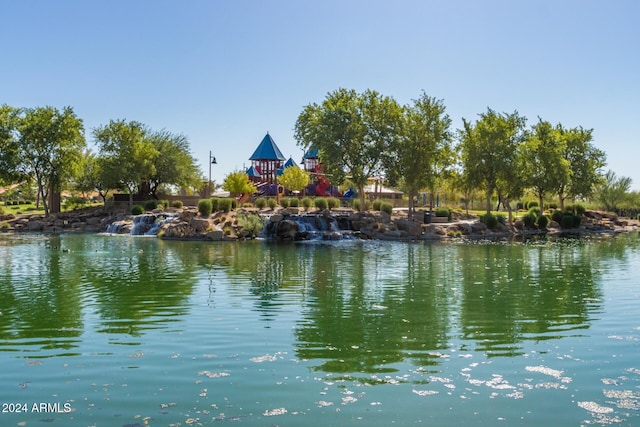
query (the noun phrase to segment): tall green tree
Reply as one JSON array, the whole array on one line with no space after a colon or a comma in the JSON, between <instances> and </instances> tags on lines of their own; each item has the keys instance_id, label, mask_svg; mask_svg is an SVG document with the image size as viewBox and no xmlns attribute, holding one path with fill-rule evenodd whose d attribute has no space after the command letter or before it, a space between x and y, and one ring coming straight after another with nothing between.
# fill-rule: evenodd
<instances>
[{"instance_id":1,"label":"tall green tree","mask_svg":"<svg viewBox=\"0 0 640 427\"><path fill-rule=\"evenodd\" d=\"M608 170L604 176L604 178L595 192L597 201L608 211L616 211L629 195L632 182L632 178L622 176L618 177L615 172Z\"/></svg>"},{"instance_id":2,"label":"tall green tree","mask_svg":"<svg viewBox=\"0 0 640 427\"><path fill-rule=\"evenodd\" d=\"M528 186L538 198L540 208L543 209L543 202L546 195L551 194L557 194L562 185L566 184L570 179L571 165L564 155L565 151L565 142L560 124L555 127L550 123L539 118L538 124L533 125L524 147L524 166L526 170L526 180Z\"/></svg>"},{"instance_id":3,"label":"tall green tree","mask_svg":"<svg viewBox=\"0 0 640 427\"><path fill-rule=\"evenodd\" d=\"M360 209L365 210L364 189L369 179L382 171L382 158L398 136L402 120L402 109L393 98L383 96L370 89L360 94L355 91L341 88L328 94L321 104L313 103L304 107L295 124L295 137L299 146L308 149L313 146L319 150L319 157L325 169L336 181L341 182L348 176L351 181L357 188L360 201Z\"/></svg>"},{"instance_id":4,"label":"tall green tree","mask_svg":"<svg viewBox=\"0 0 640 427\"><path fill-rule=\"evenodd\" d=\"M24 174L34 177L42 199L46 217L50 213L47 198L50 191L60 192L64 184L70 180L77 172L83 149L86 145L82 120L77 117L70 106L60 111L52 107L38 107L25 109L18 126L19 135L18 139L20 158Z\"/></svg>"},{"instance_id":5,"label":"tall green tree","mask_svg":"<svg viewBox=\"0 0 640 427\"><path fill-rule=\"evenodd\" d=\"M491 211L491 198L497 190L503 199L507 197L516 197L517 183L512 182L517 171L521 147L525 137L526 118L519 115L516 110L513 114L499 114L489 108L486 113L481 113L479 118L474 124L463 118L464 129L459 130L460 149L463 167L469 179L476 182L484 187L487 199L486 210L489 215ZM507 188L513 185L514 188Z\"/></svg>"},{"instance_id":6,"label":"tall green tree","mask_svg":"<svg viewBox=\"0 0 640 427\"><path fill-rule=\"evenodd\" d=\"M20 151L18 141L18 125L20 118L20 110L5 104L0 107L0 183L13 183L25 179L24 172L21 166Z\"/></svg>"},{"instance_id":7,"label":"tall green tree","mask_svg":"<svg viewBox=\"0 0 640 427\"><path fill-rule=\"evenodd\" d=\"M93 129L93 136L99 148L101 177L106 179L105 184L117 186L128 190L130 207L133 203L133 194L139 191L144 181L149 182L156 171L155 164L156 158L160 154L147 137L148 131L146 127L137 121L111 120L109 124L104 126Z\"/></svg>"},{"instance_id":8,"label":"tall green tree","mask_svg":"<svg viewBox=\"0 0 640 427\"><path fill-rule=\"evenodd\" d=\"M197 165L196 161L190 152L190 148L188 140L184 135L174 134L164 130L162 131L149 133L146 139L154 148L159 154L153 158L153 167L154 173L150 174L142 183L139 196L144 199L150 197L158 199L157 192L160 186L164 184L175 185L179 187L195 187L201 184L201 172Z\"/></svg>"},{"instance_id":9,"label":"tall green tree","mask_svg":"<svg viewBox=\"0 0 640 427\"><path fill-rule=\"evenodd\" d=\"M400 137L391 139L392 143L384 158L385 174L392 186L402 181L408 193L409 205L409 217L412 218L415 210L414 199L419 190L429 187L432 195L438 177L442 174L445 169L453 163L451 120L446 111L443 101L428 96L423 92L421 96L403 109L403 125L400 131Z\"/></svg>"},{"instance_id":10,"label":"tall green tree","mask_svg":"<svg viewBox=\"0 0 640 427\"><path fill-rule=\"evenodd\" d=\"M587 198L592 195L596 186L602 179L601 169L606 165L606 154L592 143L592 129L584 129L581 127L564 130L560 126L559 130L564 141L564 147L563 158L569 163L570 173L567 181L561 183L557 189L560 209L564 209L564 201L568 198Z\"/></svg>"},{"instance_id":11,"label":"tall green tree","mask_svg":"<svg viewBox=\"0 0 640 427\"><path fill-rule=\"evenodd\" d=\"M89 193L96 190L97 186L96 184L97 180L96 176L97 174L97 159L96 154L89 150L84 150L79 161L80 169L79 173L73 180L72 185L73 189L81 192L85 198L88 192Z\"/></svg>"}]
</instances>

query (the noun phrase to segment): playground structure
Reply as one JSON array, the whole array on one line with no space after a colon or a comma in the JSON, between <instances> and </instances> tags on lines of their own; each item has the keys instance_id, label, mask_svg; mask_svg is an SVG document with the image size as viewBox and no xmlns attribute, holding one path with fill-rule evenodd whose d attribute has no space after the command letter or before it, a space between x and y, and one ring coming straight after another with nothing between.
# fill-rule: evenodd
<instances>
[{"instance_id":1,"label":"playground structure","mask_svg":"<svg viewBox=\"0 0 640 427\"><path fill-rule=\"evenodd\" d=\"M250 158L252 164L246 171L249 178L257 187L257 196L289 196L294 194L278 183L278 177L289 167L300 167L290 157L285 163L285 158L268 132ZM302 195L306 196L329 197L343 197L337 186L332 185L328 177L324 174L323 167L319 160L317 149L311 149L304 154L302 161L303 169L310 174L311 178L309 185L302 191Z\"/></svg>"}]
</instances>

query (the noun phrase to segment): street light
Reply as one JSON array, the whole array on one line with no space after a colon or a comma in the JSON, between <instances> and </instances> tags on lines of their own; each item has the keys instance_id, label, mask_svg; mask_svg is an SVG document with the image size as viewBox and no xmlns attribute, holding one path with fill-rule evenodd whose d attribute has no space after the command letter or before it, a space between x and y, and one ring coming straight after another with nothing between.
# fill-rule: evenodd
<instances>
[{"instance_id":1,"label":"street light","mask_svg":"<svg viewBox=\"0 0 640 427\"><path fill-rule=\"evenodd\" d=\"M211 197L211 183L212 185L211 176L211 165L213 164L217 164L217 161L215 157L213 156L211 151L209 151L209 170L208 189L208 197Z\"/></svg>"}]
</instances>

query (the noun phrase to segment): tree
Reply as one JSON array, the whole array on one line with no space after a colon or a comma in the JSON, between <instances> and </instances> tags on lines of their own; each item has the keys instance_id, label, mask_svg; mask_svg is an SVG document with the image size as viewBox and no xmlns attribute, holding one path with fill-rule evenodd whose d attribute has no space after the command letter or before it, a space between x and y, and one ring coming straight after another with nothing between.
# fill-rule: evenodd
<instances>
[{"instance_id":1,"label":"tree","mask_svg":"<svg viewBox=\"0 0 640 427\"><path fill-rule=\"evenodd\" d=\"M306 149L313 147L317 148L325 170L338 182L348 176L357 188L360 201L360 209L366 209L364 198L364 188L370 177L381 172L382 158L392 144L393 140L398 137L402 114L401 107L391 97L384 97L374 90L368 90L361 94L342 88L328 94L322 104L313 103L304 107L295 124L295 137L299 145Z\"/></svg>"},{"instance_id":2,"label":"tree","mask_svg":"<svg viewBox=\"0 0 640 427\"><path fill-rule=\"evenodd\" d=\"M570 180L570 162L564 157L565 147L565 140L562 135L560 124L554 128L550 123L539 118L538 122L533 126L524 148L524 167L526 168L527 184L538 198L540 208L543 209L543 201L546 194L556 194L562 186Z\"/></svg>"},{"instance_id":3,"label":"tree","mask_svg":"<svg viewBox=\"0 0 640 427\"><path fill-rule=\"evenodd\" d=\"M622 176L618 177L613 171L609 170L604 176L603 180L596 191L596 198L603 206L608 211L617 211L619 206L627 197L629 193L632 181L631 178Z\"/></svg>"},{"instance_id":4,"label":"tree","mask_svg":"<svg viewBox=\"0 0 640 427\"><path fill-rule=\"evenodd\" d=\"M592 139L592 129L584 129L580 127L566 130L561 128L560 131L565 143L563 156L569 164L570 170L569 179L561 184L557 190L560 209L564 209L564 202L566 198L586 198L592 195L595 187L602 179L600 169L604 167L606 163L606 154L597 148L591 143Z\"/></svg>"},{"instance_id":5,"label":"tree","mask_svg":"<svg viewBox=\"0 0 640 427\"><path fill-rule=\"evenodd\" d=\"M385 167L385 173L391 185L396 185L401 179L408 192L409 206L409 217L412 218L415 210L414 199L419 190L429 186L433 195L436 179L445 168L453 163L453 153L451 149L452 135L450 130L451 120L445 112L443 101L430 97L423 93L419 99L413 100L413 104L404 107L401 136L391 140L393 143L384 159Z\"/></svg>"},{"instance_id":6,"label":"tree","mask_svg":"<svg viewBox=\"0 0 640 427\"><path fill-rule=\"evenodd\" d=\"M305 171L301 168L297 166L291 166L284 169L283 173L278 178L278 182L282 185L287 189L291 191L297 192L303 190L309 183L309 173Z\"/></svg>"},{"instance_id":7,"label":"tree","mask_svg":"<svg viewBox=\"0 0 640 427\"><path fill-rule=\"evenodd\" d=\"M20 162L22 166L24 175L33 176L36 182L40 196L41 194L46 217L50 213L47 198L50 191L60 192L64 183L68 182L78 170L79 160L85 147L84 130L81 120L76 116L71 107L66 107L61 111L51 107L39 107L35 108L24 109L24 115L20 118L18 128L19 135L18 139Z\"/></svg>"},{"instance_id":8,"label":"tree","mask_svg":"<svg viewBox=\"0 0 640 427\"><path fill-rule=\"evenodd\" d=\"M106 184L126 188L129 193L129 205L133 206L133 194L139 191L143 182L149 182L156 172L155 165L156 157L160 154L147 137L148 131L145 126L138 122L132 121L127 123L123 120L111 120L108 125L93 129L93 135L99 147L100 165L102 181Z\"/></svg>"},{"instance_id":9,"label":"tree","mask_svg":"<svg viewBox=\"0 0 640 427\"><path fill-rule=\"evenodd\" d=\"M223 182L223 189L230 192L232 196L236 196L242 194L254 194L257 190L254 184L250 180L248 175L243 171L235 171L228 174L225 178Z\"/></svg>"},{"instance_id":10,"label":"tree","mask_svg":"<svg viewBox=\"0 0 640 427\"><path fill-rule=\"evenodd\" d=\"M21 167L20 152L18 141L17 129L20 115L20 110L3 104L0 108L0 182L11 183L20 181L26 178Z\"/></svg>"},{"instance_id":11,"label":"tree","mask_svg":"<svg viewBox=\"0 0 640 427\"><path fill-rule=\"evenodd\" d=\"M88 192L89 193L97 189L97 175L98 171L97 158L95 154L89 150L83 152L79 162L80 168L80 172L74 179L72 185L74 189L81 192L85 198Z\"/></svg>"},{"instance_id":12,"label":"tree","mask_svg":"<svg viewBox=\"0 0 640 427\"><path fill-rule=\"evenodd\" d=\"M144 198L151 197L158 200L157 191L162 184L169 184L184 187L197 186L201 181L201 172L197 166L196 161L190 153L190 149L188 139L183 135L177 135L163 130L163 131L149 133L146 139L154 148L159 154L152 159L154 172L140 185L139 197Z\"/></svg>"},{"instance_id":13,"label":"tree","mask_svg":"<svg viewBox=\"0 0 640 427\"><path fill-rule=\"evenodd\" d=\"M491 211L491 198L496 190L504 201L516 196L517 189L521 184L511 181L517 178L518 158L520 154L520 149L525 137L524 127L527 119L518 115L517 111L511 114L498 114L489 108L486 113L480 114L480 118L474 125L463 118L464 129L459 130L461 156L464 169L470 180L483 184L486 192L487 201L486 210L489 215ZM510 206L508 206L510 217L511 213Z\"/></svg>"}]
</instances>

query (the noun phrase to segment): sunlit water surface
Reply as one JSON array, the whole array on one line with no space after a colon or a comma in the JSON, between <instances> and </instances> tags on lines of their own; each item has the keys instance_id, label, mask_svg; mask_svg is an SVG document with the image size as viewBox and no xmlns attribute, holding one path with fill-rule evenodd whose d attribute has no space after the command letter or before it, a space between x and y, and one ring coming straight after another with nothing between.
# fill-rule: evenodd
<instances>
[{"instance_id":1,"label":"sunlit water surface","mask_svg":"<svg viewBox=\"0 0 640 427\"><path fill-rule=\"evenodd\" d=\"M185 242L115 236L73 235L0 235L0 426L153 426L244 425L248 426L573 425L640 425L640 237L632 234L613 238L515 243L445 243L344 242L279 245L262 242Z\"/></svg>"}]
</instances>

